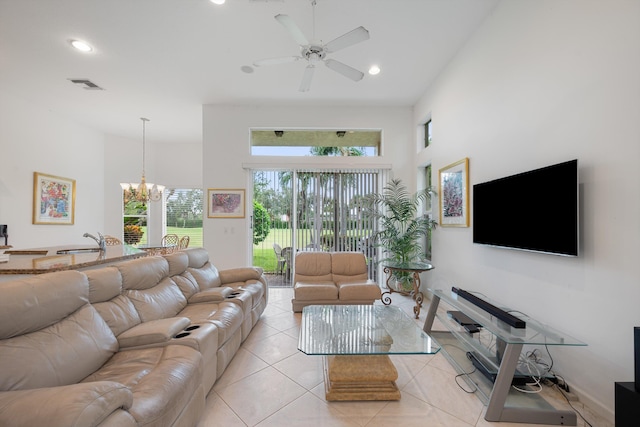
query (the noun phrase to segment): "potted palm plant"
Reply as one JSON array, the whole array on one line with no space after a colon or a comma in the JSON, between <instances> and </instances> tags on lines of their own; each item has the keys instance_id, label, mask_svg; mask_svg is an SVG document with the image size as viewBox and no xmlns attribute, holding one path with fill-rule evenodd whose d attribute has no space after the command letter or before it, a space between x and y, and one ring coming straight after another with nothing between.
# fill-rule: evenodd
<instances>
[{"instance_id":1,"label":"potted palm plant","mask_svg":"<svg viewBox=\"0 0 640 427\"><path fill-rule=\"evenodd\" d=\"M405 265L426 260L424 240L430 234L432 229L438 224L428 215L417 215L420 204L430 199L433 191L430 187L411 194L401 180L393 179L387 183L381 194L374 193L367 196L364 201L364 213L379 224L379 230L372 235L375 244L383 249L384 257L378 261L398 265ZM401 271L394 271L393 276L399 291L407 291L413 287L413 278L410 273Z\"/></svg>"}]
</instances>

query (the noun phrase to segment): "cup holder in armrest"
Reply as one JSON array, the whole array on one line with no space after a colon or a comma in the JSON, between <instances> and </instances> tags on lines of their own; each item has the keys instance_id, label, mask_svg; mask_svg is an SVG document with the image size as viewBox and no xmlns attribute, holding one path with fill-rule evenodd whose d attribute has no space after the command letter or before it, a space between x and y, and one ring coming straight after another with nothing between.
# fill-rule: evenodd
<instances>
[{"instance_id":1,"label":"cup holder in armrest","mask_svg":"<svg viewBox=\"0 0 640 427\"><path fill-rule=\"evenodd\" d=\"M192 325L184 329L184 331L192 331L199 328L201 326L199 325Z\"/></svg>"},{"instance_id":2,"label":"cup holder in armrest","mask_svg":"<svg viewBox=\"0 0 640 427\"><path fill-rule=\"evenodd\" d=\"M237 291L233 291L235 292L232 292L225 298L230 299L235 298L239 296L243 292Z\"/></svg>"},{"instance_id":3,"label":"cup holder in armrest","mask_svg":"<svg viewBox=\"0 0 640 427\"><path fill-rule=\"evenodd\" d=\"M182 338L190 335L190 333L188 332L184 332L180 333L174 336L174 338Z\"/></svg>"}]
</instances>

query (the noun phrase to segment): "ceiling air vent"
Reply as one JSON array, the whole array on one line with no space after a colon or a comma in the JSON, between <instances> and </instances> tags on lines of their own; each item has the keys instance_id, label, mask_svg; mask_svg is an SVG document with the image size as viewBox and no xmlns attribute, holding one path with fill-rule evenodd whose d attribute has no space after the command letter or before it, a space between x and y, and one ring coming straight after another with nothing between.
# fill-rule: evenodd
<instances>
[{"instance_id":1,"label":"ceiling air vent","mask_svg":"<svg viewBox=\"0 0 640 427\"><path fill-rule=\"evenodd\" d=\"M78 79L71 78L67 80L69 80L73 83L79 85L80 85L86 90L104 90L104 89L87 79Z\"/></svg>"}]
</instances>

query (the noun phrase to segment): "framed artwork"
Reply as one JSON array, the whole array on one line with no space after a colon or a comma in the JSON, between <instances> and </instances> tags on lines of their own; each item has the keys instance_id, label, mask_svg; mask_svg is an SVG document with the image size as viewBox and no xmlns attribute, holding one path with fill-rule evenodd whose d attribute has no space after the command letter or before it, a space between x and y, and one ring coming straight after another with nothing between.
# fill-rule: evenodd
<instances>
[{"instance_id":1,"label":"framed artwork","mask_svg":"<svg viewBox=\"0 0 640 427\"><path fill-rule=\"evenodd\" d=\"M71 225L74 224L75 214L76 180L55 176L34 172L33 211L33 224Z\"/></svg>"},{"instance_id":2,"label":"framed artwork","mask_svg":"<svg viewBox=\"0 0 640 427\"><path fill-rule=\"evenodd\" d=\"M245 189L208 189L208 218L245 218Z\"/></svg>"},{"instance_id":3,"label":"framed artwork","mask_svg":"<svg viewBox=\"0 0 640 427\"><path fill-rule=\"evenodd\" d=\"M469 227L469 190L468 171L469 163L468 158L464 158L439 170L440 220L440 226L445 227Z\"/></svg>"}]
</instances>

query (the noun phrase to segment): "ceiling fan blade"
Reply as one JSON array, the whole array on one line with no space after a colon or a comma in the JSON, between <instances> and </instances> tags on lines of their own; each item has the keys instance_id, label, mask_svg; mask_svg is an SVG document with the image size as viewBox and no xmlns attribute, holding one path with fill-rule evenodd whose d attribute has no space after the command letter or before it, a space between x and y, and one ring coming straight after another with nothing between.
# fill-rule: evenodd
<instances>
[{"instance_id":1,"label":"ceiling fan blade","mask_svg":"<svg viewBox=\"0 0 640 427\"><path fill-rule=\"evenodd\" d=\"M288 56L284 57L271 58L259 60L253 62L253 65L257 67L268 65L275 65L285 63L294 62L304 58L300 56Z\"/></svg>"},{"instance_id":2,"label":"ceiling fan blade","mask_svg":"<svg viewBox=\"0 0 640 427\"><path fill-rule=\"evenodd\" d=\"M311 83L313 75L315 70L315 66L313 65L308 65L305 69L305 70L300 86L299 91L302 92L307 92L310 88Z\"/></svg>"},{"instance_id":3,"label":"ceiling fan blade","mask_svg":"<svg viewBox=\"0 0 640 427\"><path fill-rule=\"evenodd\" d=\"M370 32L361 26L329 42L325 46L325 50L328 52L335 52L355 44L366 40L370 38L369 33Z\"/></svg>"},{"instance_id":4,"label":"ceiling fan blade","mask_svg":"<svg viewBox=\"0 0 640 427\"><path fill-rule=\"evenodd\" d=\"M364 77L364 73L341 62L332 59L328 59L324 61L326 66L331 69L335 71L356 82L360 80Z\"/></svg>"},{"instance_id":5,"label":"ceiling fan blade","mask_svg":"<svg viewBox=\"0 0 640 427\"><path fill-rule=\"evenodd\" d=\"M285 27L285 28L299 45L308 45L309 43L306 37L302 32L295 22L287 15L279 14L274 17L279 23Z\"/></svg>"}]
</instances>

